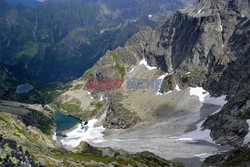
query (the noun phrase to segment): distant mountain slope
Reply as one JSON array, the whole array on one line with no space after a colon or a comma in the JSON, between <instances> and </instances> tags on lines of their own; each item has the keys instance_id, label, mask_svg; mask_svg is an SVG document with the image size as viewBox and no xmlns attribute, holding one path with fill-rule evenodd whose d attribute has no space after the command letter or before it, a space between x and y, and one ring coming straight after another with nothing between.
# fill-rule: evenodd
<instances>
[{"instance_id":1,"label":"distant mountain slope","mask_svg":"<svg viewBox=\"0 0 250 167\"><path fill-rule=\"evenodd\" d=\"M40 4L40 2L36 0L5 0L7 3L13 6L15 6L21 4L22 4L28 7L35 8L39 6Z\"/></svg>"},{"instance_id":2,"label":"distant mountain slope","mask_svg":"<svg viewBox=\"0 0 250 167\"><path fill-rule=\"evenodd\" d=\"M35 9L28 8L20 5L12 8L0 15L0 38L2 39L0 42L0 61L10 65L18 63L24 63L32 73L38 80L49 81L67 81L80 76L83 72L89 68L109 49L113 49L119 46L123 46L125 42L135 33L139 31L141 27L146 26L155 27L165 21L169 15L178 9L185 6L180 0L174 1L173 0L141 1L106 0L95 2L83 2L79 0L65 0L58 2L45 1L39 7Z\"/></svg>"},{"instance_id":3,"label":"distant mountain slope","mask_svg":"<svg viewBox=\"0 0 250 167\"><path fill-rule=\"evenodd\" d=\"M6 10L6 9L10 7L10 5L4 0L0 0L0 10L1 12Z\"/></svg>"}]
</instances>

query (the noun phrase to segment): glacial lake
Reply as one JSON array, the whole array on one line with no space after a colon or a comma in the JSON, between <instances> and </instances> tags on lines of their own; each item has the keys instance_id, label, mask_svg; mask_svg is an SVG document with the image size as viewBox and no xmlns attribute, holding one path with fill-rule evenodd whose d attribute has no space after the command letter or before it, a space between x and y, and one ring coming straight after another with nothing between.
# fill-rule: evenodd
<instances>
[{"instance_id":1,"label":"glacial lake","mask_svg":"<svg viewBox=\"0 0 250 167\"><path fill-rule=\"evenodd\" d=\"M58 111L57 110L54 114L54 117L56 125L57 131L62 131L67 130L73 127L77 124L83 122L80 119L72 116L69 116L65 115Z\"/></svg>"},{"instance_id":2,"label":"glacial lake","mask_svg":"<svg viewBox=\"0 0 250 167\"><path fill-rule=\"evenodd\" d=\"M27 84L23 84L18 86L17 87L16 93L19 94L23 93L27 93L33 89L33 86L29 84L25 83Z\"/></svg>"}]
</instances>

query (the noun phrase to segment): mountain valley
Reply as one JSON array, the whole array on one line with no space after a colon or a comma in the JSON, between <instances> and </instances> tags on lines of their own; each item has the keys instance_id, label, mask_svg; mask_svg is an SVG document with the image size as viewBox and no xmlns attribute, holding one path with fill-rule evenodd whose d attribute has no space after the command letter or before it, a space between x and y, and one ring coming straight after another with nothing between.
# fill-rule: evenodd
<instances>
[{"instance_id":1,"label":"mountain valley","mask_svg":"<svg viewBox=\"0 0 250 167\"><path fill-rule=\"evenodd\" d=\"M85 1L49 0L41 3L38 7L32 8L22 5L12 7L4 1L0 0L0 38L0 71L1 76L0 85L0 161L2 165L19 166L23 165L38 166L164 166L210 167L233 166L246 167L250 165L250 62L250 0L211 0L187 1L139 0L117 1L111 0ZM89 78L106 81L111 79L123 81L120 89L115 89L118 83L113 84L114 89L102 89L102 86L89 90ZM55 123L55 112L79 119L66 130L58 130ZM33 88L24 93L17 93L17 87L26 83L30 84ZM62 13L58 12L62 8Z\"/></svg>"}]
</instances>

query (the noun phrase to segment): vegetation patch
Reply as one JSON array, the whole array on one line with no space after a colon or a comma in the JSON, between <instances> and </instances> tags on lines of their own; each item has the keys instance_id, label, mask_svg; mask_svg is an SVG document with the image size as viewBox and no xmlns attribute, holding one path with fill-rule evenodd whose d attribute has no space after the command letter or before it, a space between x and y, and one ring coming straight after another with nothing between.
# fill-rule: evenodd
<instances>
[{"instance_id":1,"label":"vegetation patch","mask_svg":"<svg viewBox=\"0 0 250 167\"><path fill-rule=\"evenodd\" d=\"M73 89L74 90L79 90L83 88L84 87L80 84L76 85L75 85Z\"/></svg>"},{"instance_id":2,"label":"vegetation patch","mask_svg":"<svg viewBox=\"0 0 250 167\"><path fill-rule=\"evenodd\" d=\"M1 116L0 117L0 121L5 122L3 123L9 124L9 123L6 119Z\"/></svg>"},{"instance_id":3,"label":"vegetation patch","mask_svg":"<svg viewBox=\"0 0 250 167\"><path fill-rule=\"evenodd\" d=\"M114 60L115 60L116 64L114 67L122 78L124 78L126 74L126 70L125 67L121 66L119 62L120 62L120 57L119 59L118 53L111 52L110 55Z\"/></svg>"},{"instance_id":4,"label":"vegetation patch","mask_svg":"<svg viewBox=\"0 0 250 167\"><path fill-rule=\"evenodd\" d=\"M103 106L104 105L100 102L98 102L95 104L95 108L98 110L100 110Z\"/></svg>"},{"instance_id":5,"label":"vegetation patch","mask_svg":"<svg viewBox=\"0 0 250 167\"><path fill-rule=\"evenodd\" d=\"M127 74L126 73L125 67L120 66L120 65L118 62L115 66L116 69L122 78L125 78L123 77Z\"/></svg>"},{"instance_id":6,"label":"vegetation patch","mask_svg":"<svg viewBox=\"0 0 250 167\"><path fill-rule=\"evenodd\" d=\"M23 46L23 50L21 52L17 53L17 58L21 57L22 56L34 57L38 52L38 47L36 43L32 42L28 42Z\"/></svg>"},{"instance_id":7,"label":"vegetation patch","mask_svg":"<svg viewBox=\"0 0 250 167\"><path fill-rule=\"evenodd\" d=\"M23 122L24 122L26 126L32 126L36 127L42 131L44 133L48 135L50 135L52 133L51 130L53 126L53 119L44 115L42 112L31 109L29 109L30 112L26 115L23 116Z\"/></svg>"},{"instance_id":8,"label":"vegetation patch","mask_svg":"<svg viewBox=\"0 0 250 167\"><path fill-rule=\"evenodd\" d=\"M82 112L82 110L80 106L78 105L80 104L75 104L71 102L65 102L67 103L63 103L61 107L63 107L61 108L69 112L78 112L76 113Z\"/></svg>"}]
</instances>

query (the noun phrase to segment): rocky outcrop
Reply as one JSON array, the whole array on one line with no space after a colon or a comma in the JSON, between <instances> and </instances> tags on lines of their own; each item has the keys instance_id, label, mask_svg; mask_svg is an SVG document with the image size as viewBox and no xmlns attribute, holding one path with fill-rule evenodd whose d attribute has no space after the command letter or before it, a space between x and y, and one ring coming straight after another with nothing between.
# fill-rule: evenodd
<instances>
[{"instance_id":1,"label":"rocky outcrop","mask_svg":"<svg viewBox=\"0 0 250 167\"><path fill-rule=\"evenodd\" d=\"M4 139L0 133L0 149L1 153L0 160L0 165L3 166L26 166L39 167L43 167L44 165L37 163L32 158L29 152L21 147L22 146L18 146L18 144L16 141L8 139Z\"/></svg>"},{"instance_id":2,"label":"rocky outcrop","mask_svg":"<svg viewBox=\"0 0 250 167\"><path fill-rule=\"evenodd\" d=\"M139 162L137 161L136 164L136 165L140 166L144 166L144 163L142 163L147 161L147 165L145 166L153 166L151 167L155 166L159 167L163 166L176 167L180 167L184 166L182 164L174 163L167 161L149 152L145 151L146 152L139 153L132 155L132 159L136 160L140 160Z\"/></svg>"},{"instance_id":3,"label":"rocky outcrop","mask_svg":"<svg viewBox=\"0 0 250 167\"><path fill-rule=\"evenodd\" d=\"M39 129L44 133L48 135L51 135L52 133L52 131L51 131L54 125L53 118L50 117L45 115L43 112L38 111L29 109L30 112L21 116L20 115L20 119L24 122L26 126L33 126Z\"/></svg>"},{"instance_id":4,"label":"rocky outcrop","mask_svg":"<svg viewBox=\"0 0 250 167\"><path fill-rule=\"evenodd\" d=\"M79 146L73 149L72 151L75 152L82 152L91 154L96 155L102 156L100 155L102 155L102 151L97 148L93 147L86 142L84 142L82 141Z\"/></svg>"},{"instance_id":5,"label":"rocky outcrop","mask_svg":"<svg viewBox=\"0 0 250 167\"><path fill-rule=\"evenodd\" d=\"M244 167L248 167L250 162L250 149L246 147L239 147L241 148L234 149L228 152L223 153L216 155L214 155L206 159L203 164L203 167L220 166L233 166Z\"/></svg>"},{"instance_id":6,"label":"rocky outcrop","mask_svg":"<svg viewBox=\"0 0 250 167\"><path fill-rule=\"evenodd\" d=\"M139 63L139 59L130 49L126 48L119 48L114 51L110 51L106 53L106 56L102 57L96 64L92 69L91 72L90 76L93 77L95 77L99 79L103 79L104 81L107 79L120 79L124 78L127 72L128 71L132 69L132 66L134 66L138 64Z\"/></svg>"},{"instance_id":7,"label":"rocky outcrop","mask_svg":"<svg viewBox=\"0 0 250 167\"><path fill-rule=\"evenodd\" d=\"M119 96L115 96L111 101L108 107L107 114L106 112L106 117L103 124L105 128L112 129L126 129L131 127L135 125L141 121L141 119L134 113L125 108L120 102L121 101Z\"/></svg>"}]
</instances>

